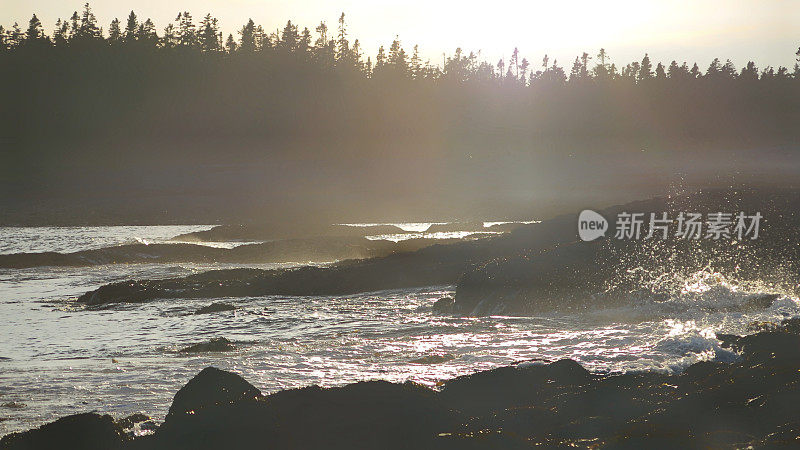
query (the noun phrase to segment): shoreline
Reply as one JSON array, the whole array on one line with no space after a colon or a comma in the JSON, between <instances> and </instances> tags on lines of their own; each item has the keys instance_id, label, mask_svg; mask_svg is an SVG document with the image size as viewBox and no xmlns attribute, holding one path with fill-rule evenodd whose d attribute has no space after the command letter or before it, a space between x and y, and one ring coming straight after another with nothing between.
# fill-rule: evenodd
<instances>
[{"instance_id":1,"label":"shoreline","mask_svg":"<svg viewBox=\"0 0 800 450\"><path fill-rule=\"evenodd\" d=\"M275 448L524 448L540 446L547 448L634 448L648 446L732 448L746 446L761 448L794 444L800 437L800 422L794 413L800 397L800 319L788 319L777 325L761 324L761 331L747 336L718 335L724 346L740 353L739 359L731 363L704 361L691 365L681 373L633 372L622 374L595 374L568 358L545 364L526 362L448 379L435 390L409 382L366 381L330 388L314 386L280 391L266 396L238 375L210 367L201 371L177 392L164 421L159 427L143 413L115 420L111 416L89 413L67 416L35 429L7 435L0 439L0 449L55 448L72 441L80 448L130 449L191 448L262 448L265 444ZM132 437L132 429L154 433Z\"/></svg>"}]
</instances>

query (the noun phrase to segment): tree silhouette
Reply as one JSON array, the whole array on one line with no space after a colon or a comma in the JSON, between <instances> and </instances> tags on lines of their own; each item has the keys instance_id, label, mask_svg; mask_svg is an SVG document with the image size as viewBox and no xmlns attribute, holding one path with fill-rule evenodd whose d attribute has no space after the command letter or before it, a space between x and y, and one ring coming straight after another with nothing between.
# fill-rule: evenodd
<instances>
[{"instance_id":1,"label":"tree silhouette","mask_svg":"<svg viewBox=\"0 0 800 450\"><path fill-rule=\"evenodd\" d=\"M256 27L254 21L251 19L249 19L246 25L245 24L239 32L240 36L240 42L238 47L239 51L250 53L256 51Z\"/></svg>"},{"instance_id":2,"label":"tree silhouette","mask_svg":"<svg viewBox=\"0 0 800 450\"><path fill-rule=\"evenodd\" d=\"M666 73L663 65L660 61L656 66L655 73L655 78L659 80L663 80L666 79Z\"/></svg>"},{"instance_id":3,"label":"tree silhouette","mask_svg":"<svg viewBox=\"0 0 800 450\"><path fill-rule=\"evenodd\" d=\"M653 77L652 64L648 54L646 53L642 60L640 65L638 69L638 81L643 81L651 79Z\"/></svg>"},{"instance_id":4,"label":"tree silhouette","mask_svg":"<svg viewBox=\"0 0 800 450\"><path fill-rule=\"evenodd\" d=\"M139 29L139 26L136 14L132 10L127 19L125 29L123 35L123 41L126 43L132 43L136 41Z\"/></svg>"},{"instance_id":5,"label":"tree silhouette","mask_svg":"<svg viewBox=\"0 0 800 450\"><path fill-rule=\"evenodd\" d=\"M34 42L44 40L46 40L42 27L41 21L37 17L35 13L30 20L28 28L25 34L25 37L28 42Z\"/></svg>"},{"instance_id":6,"label":"tree silhouette","mask_svg":"<svg viewBox=\"0 0 800 450\"><path fill-rule=\"evenodd\" d=\"M205 52L217 52L221 50L221 43L220 41L221 37L217 19L212 17L209 12L200 23L200 26L198 34L198 38L200 49Z\"/></svg>"},{"instance_id":7,"label":"tree silhouette","mask_svg":"<svg viewBox=\"0 0 800 450\"><path fill-rule=\"evenodd\" d=\"M112 20L112 21L109 27L109 36L108 40L111 45L119 45L122 41L122 34L120 21L116 18Z\"/></svg>"},{"instance_id":8,"label":"tree silhouette","mask_svg":"<svg viewBox=\"0 0 800 450\"><path fill-rule=\"evenodd\" d=\"M235 53L237 50L238 45L234 39L232 34L229 34L225 46L228 53L231 54Z\"/></svg>"}]
</instances>

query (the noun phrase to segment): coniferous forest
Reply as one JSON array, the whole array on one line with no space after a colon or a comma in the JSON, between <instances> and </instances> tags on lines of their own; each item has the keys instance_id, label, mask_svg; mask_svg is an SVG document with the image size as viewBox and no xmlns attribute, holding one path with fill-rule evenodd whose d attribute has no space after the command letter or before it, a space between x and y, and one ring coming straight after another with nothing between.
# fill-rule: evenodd
<instances>
[{"instance_id":1,"label":"coniferous forest","mask_svg":"<svg viewBox=\"0 0 800 450\"><path fill-rule=\"evenodd\" d=\"M267 31L250 20L235 34L222 35L218 21L210 13L198 19L183 11L164 30L134 12L100 25L89 6L57 22L50 33L35 15L26 23L0 27L0 146L4 154L2 203L8 224L47 221L45 211L72 211L80 217L66 222L158 221L166 217L203 221L258 220L277 214L390 219L386 214L459 216L530 215L557 208L575 196L598 198L618 188L638 193L678 182L704 185L777 180L800 160L788 148L800 139L800 67L758 67L751 61L741 68L720 57L704 68L691 61L654 62L644 50L641 61L621 62L602 48L584 52L572 61L557 61L545 55L527 58L517 48L504 61L482 61L473 51L457 48L439 64L421 58L419 46L409 46L398 37L369 56L349 32L345 14L335 23L308 27L288 21L282 30ZM531 204L526 194L537 191L539 204Z\"/></svg>"}]
</instances>

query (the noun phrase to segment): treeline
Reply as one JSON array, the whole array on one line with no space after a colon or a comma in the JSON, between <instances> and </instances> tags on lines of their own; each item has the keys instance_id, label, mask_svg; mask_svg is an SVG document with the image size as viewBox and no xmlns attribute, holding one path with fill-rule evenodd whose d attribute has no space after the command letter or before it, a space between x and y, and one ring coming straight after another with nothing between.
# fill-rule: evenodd
<instances>
[{"instance_id":1,"label":"treeline","mask_svg":"<svg viewBox=\"0 0 800 450\"><path fill-rule=\"evenodd\" d=\"M426 158L433 154L450 162L470 158L494 159L498 154L583 154L606 148L616 153L660 146L671 151L692 148L759 147L797 141L800 118L800 68L757 68L753 61L740 69L716 59L705 69L686 63L655 64L646 53L642 60L618 66L602 48L595 57L583 52L568 69L546 56L535 66L515 49L509 59L491 63L458 48L438 66L422 59L418 46L408 51L397 38L374 56L365 56L359 41L351 36L343 13L334 28L321 23L312 30L288 22L282 30L268 32L250 20L234 35L222 36L218 21L208 14L198 22L186 11L162 30L133 13L102 28L88 5L65 20L59 19L51 36L34 15L25 30L16 24L0 33L0 145L16 159L38 166L81 162L91 166L105 160L115 165L126 159L231 160L249 161L256 157L296 158L303 154L318 158Z\"/></svg>"},{"instance_id":2,"label":"treeline","mask_svg":"<svg viewBox=\"0 0 800 450\"><path fill-rule=\"evenodd\" d=\"M102 218L106 222L166 218L206 224L225 218L265 220L276 215L330 217L328 223L355 220L482 216L500 217L529 208L532 196L549 205L560 205L573 193L599 195L624 185L629 192L660 183L674 170L687 174L687 180L730 182L720 174L740 179L747 174L771 182L796 165L786 163L784 154L795 153L800 137L800 79L797 68L757 68L753 62L740 69L718 59L706 67L678 62L661 65L644 55L643 60L620 65L603 50L583 54L566 66L546 56L534 64L515 50L510 59L490 63L460 49L436 64L423 59L418 48L405 48L398 38L369 57L350 33L344 15L330 29L324 22L310 29L291 23L272 33L249 21L236 33L223 37L216 19L208 14L199 21L183 11L163 30L133 13L102 28L88 5L46 33L38 18L3 31L0 52L0 210L10 223L51 223L52 215ZM753 161L774 166L756 170Z\"/></svg>"},{"instance_id":3,"label":"treeline","mask_svg":"<svg viewBox=\"0 0 800 450\"><path fill-rule=\"evenodd\" d=\"M76 11L67 20L57 19L52 36L45 33L43 25L34 13L24 32L17 22L7 29L0 25L0 52L43 52L69 49L96 50L182 52L226 56L241 54L259 54L269 57L278 54L293 55L321 68L339 68L352 70L366 77L378 76L383 72L415 79L443 79L463 81L471 80L509 82L526 86L583 82L587 80L604 81L621 80L635 83L657 80L725 79L760 80L800 78L800 64L795 64L791 71L785 66L758 68L752 60L739 70L730 60L723 62L716 57L703 72L696 62L690 66L673 60L666 66L659 62L654 66L647 53L641 60L618 67L602 47L594 58L585 52L566 69L545 55L538 66L534 65L515 48L507 62L504 58L495 64L480 60L474 52L466 53L460 47L439 66L421 59L417 45L408 53L398 38L394 39L388 49L381 45L375 58L363 54L359 40L350 41L344 12L340 16L336 30L330 30L324 21L317 25L314 33L289 21L283 29L268 33L251 19L238 31L236 39L232 33L224 39L217 19L208 13L196 24L190 12L182 12L159 33L151 19L140 20L133 10L123 22L115 18L104 32L88 3L80 13ZM800 48L796 54L800 62Z\"/></svg>"}]
</instances>

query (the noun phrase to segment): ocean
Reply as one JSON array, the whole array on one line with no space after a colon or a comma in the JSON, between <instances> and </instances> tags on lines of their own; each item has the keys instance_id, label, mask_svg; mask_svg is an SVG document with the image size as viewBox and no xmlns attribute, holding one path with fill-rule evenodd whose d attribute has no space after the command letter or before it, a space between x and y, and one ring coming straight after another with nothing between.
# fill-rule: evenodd
<instances>
[{"instance_id":1,"label":"ocean","mask_svg":"<svg viewBox=\"0 0 800 450\"><path fill-rule=\"evenodd\" d=\"M515 363L536 364L570 357L596 373L654 370L675 373L700 360L733 361L738 355L721 347L715 333L749 333L754 322L773 321L800 315L799 299L783 294L766 309L740 308L753 295L766 292L743 287L707 269L681 281L685 285L674 297L661 301L634 298L624 307L522 317L501 316L470 318L434 313L431 305L441 297L454 295L454 285L363 293L345 296L268 296L215 299L178 299L86 309L72 301L79 295L107 283L124 280L166 278L243 265L201 264L118 264L86 267L42 267L0 270L0 435L41 425L67 414L94 411L120 417L139 411L161 421L176 391L206 365L237 372L265 393L315 384L329 387L369 379L412 381L435 387L440 380ZM165 242L182 233L209 229L208 225L183 226L0 228L0 253L75 251L138 242ZM182 347L224 336L237 347L231 352L189 354L178 352ZM236 306L234 311L196 315L197 308L221 301ZM405 224L409 235L423 233L420 224ZM230 248L241 242L211 243ZM273 264L247 267L274 268L289 266Z\"/></svg>"}]
</instances>

